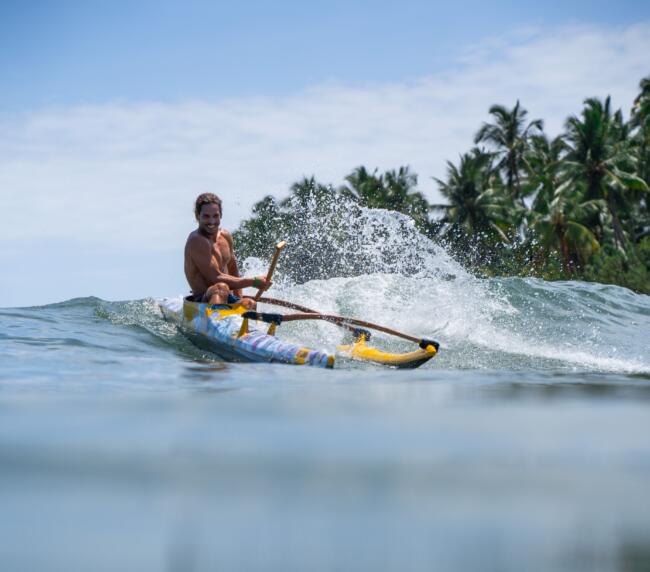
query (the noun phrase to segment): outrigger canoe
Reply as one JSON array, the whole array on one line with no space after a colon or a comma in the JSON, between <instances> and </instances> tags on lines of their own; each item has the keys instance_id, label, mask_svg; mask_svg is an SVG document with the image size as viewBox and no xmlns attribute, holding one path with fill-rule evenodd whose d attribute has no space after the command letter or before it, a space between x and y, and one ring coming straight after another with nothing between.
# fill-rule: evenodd
<instances>
[{"instance_id":1,"label":"outrigger canoe","mask_svg":"<svg viewBox=\"0 0 650 572\"><path fill-rule=\"evenodd\" d=\"M160 300L159 305L165 319L175 324L196 345L213 353L228 361L251 362L272 362L328 368L334 368L336 356L330 353L283 341L275 335L276 328L282 321L282 315L249 311L240 304L224 305L197 303L179 297ZM355 360L402 368L417 368L436 355L439 345L435 342L424 343L415 351L404 353L390 353L379 350L368 345L369 331L360 330L351 344L337 346L337 354Z\"/></svg>"}]
</instances>

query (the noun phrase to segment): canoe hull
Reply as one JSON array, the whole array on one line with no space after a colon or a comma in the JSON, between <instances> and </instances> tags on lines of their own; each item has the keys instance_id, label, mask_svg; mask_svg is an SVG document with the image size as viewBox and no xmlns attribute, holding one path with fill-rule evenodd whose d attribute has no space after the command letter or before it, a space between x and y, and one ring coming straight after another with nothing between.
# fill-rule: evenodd
<instances>
[{"instance_id":1,"label":"canoe hull","mask_svg":"<svg viewBox=\"0 0 650 572\"><path fill-rule=\"evenodd\" d=\"M159 306L165 318L176 325L195 345L217 355L226 361L254 363L259 362L304 365L325 368L334 368L335 356L323 351L285 342L263 330L258 329L257 322L246 320L241 315L247 311L242 305L214 305L192 302L179 297L159 301ZM411 369L419 367L436 355L438 349L432 345L405 353L393 353L381 351L368 345L363 337L348 345L337 346L337 355L353 360L401 369Z\"/></svg>"},{"instance_id":2,"label":"canoe hull","mask_svg":"<svg viewBox=\"0 0 650 572\"><path fill-rule=\"evenodd\" d=\"M242 332L242 315L247 310L241 305L222 306L192 302L179 298L160 300L159 305L165 319L176 324L179 328L194 344L215 354L227 361L242 362L275 362L296 365L305 365L324 368L333 368L335 360L334 356L325 352L285 342L276 337L258 329L253 323L249 323L246 332Z\"/></svg>"}]
</instances>

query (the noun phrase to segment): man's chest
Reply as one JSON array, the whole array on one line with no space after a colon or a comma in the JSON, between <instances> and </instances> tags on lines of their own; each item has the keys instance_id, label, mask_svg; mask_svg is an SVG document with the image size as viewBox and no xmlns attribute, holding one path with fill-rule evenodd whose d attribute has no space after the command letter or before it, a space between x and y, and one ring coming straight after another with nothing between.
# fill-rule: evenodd
<instances>
[{"instance_id":1,"label":"man's chest","mask_svg":"<svg viewBox=\"0 0 650 572\"><path fill-rule=\"evenodd\" d=\"M221 269L223 269L229 263L231 256L230 252L230 248L226 240L220 237L212 244L212 254Z\"/></svg>"}]
</instances>

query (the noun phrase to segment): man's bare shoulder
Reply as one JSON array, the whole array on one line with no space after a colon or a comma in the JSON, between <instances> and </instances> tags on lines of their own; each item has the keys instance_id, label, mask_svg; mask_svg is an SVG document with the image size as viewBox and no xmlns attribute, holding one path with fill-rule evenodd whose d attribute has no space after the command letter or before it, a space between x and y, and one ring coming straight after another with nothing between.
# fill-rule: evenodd
<instances>
[{"instance_id":1,"label":"man's bare shoulder","mask_svg":"<svg viewBox=\"0 0 650 572\"><path fill-rule=\"evenodd\" d=\"M232 234L226 229L221 228L220 231L221 236L228 242L232 248L233 242Z\"/></svg>"},{"instance_id":2,"label":"man's bare shoulder","mask_svg":"<svg viewBox=\"0 0 650 572\"><path fill-rule=\"evenodd\" d=\"M211 245L209 240L198 232L198 229L190 233L187 238L186 243L186 249L196 250L197 249L201 250L204 249L210 249Z\"/></svg>"}]
</instances>

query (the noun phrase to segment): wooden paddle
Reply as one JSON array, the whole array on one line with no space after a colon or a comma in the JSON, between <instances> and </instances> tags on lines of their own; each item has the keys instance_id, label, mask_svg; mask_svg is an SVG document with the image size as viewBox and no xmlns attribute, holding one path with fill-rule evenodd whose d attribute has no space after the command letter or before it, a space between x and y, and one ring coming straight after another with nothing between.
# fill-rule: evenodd
<instances>
[{"instance_id":1,"label":"wooden paddle","mask_svg":"<svg viewBox=\"0 0 650 572\"><path fill-rule=\"evenodd\" d=\"M280 254L282 250L286 245L286 241L282 241L277 243L275 247L275 251L272 259L271 264L267 273L266 280L270 281L275 269ZM259 301L263 291L262 289L259 289L254 298L255 301Z\"/></svg>"},{"instance_id":2,"label":"wooden paddle","mask_svg":"<svg viewBox=\"0 0 650 572\"><path fill-rule=\"evenodd\" d=\"M417 343L421 348L425 349L427 345L433 345L437 350L439 346L438 342L424 338L418 338L402 332L383 326L369 322L353 318L329 314L325 314L314 311L302 306L281 300L270 298L261 298L260 302L296 309L304 313L296 314L281 315L281 321L285 322L303 320L324 320L349 329L355 330L354 325L379 331ZM249 316L254 319L264 319L264 313L256 313L258 317ZM275 314L269 314L272 316L279 316Z\"/></svg>"}]
</instances>

